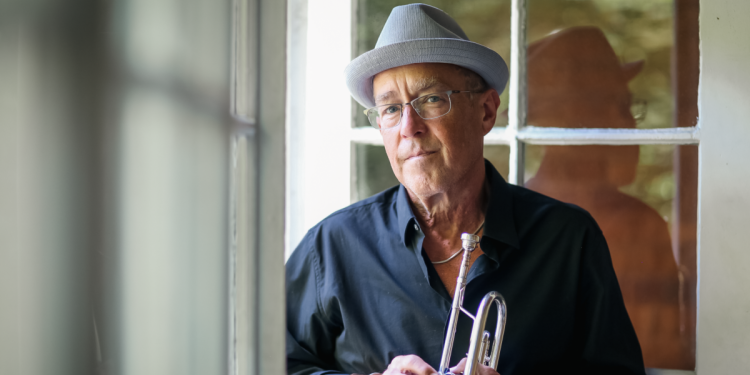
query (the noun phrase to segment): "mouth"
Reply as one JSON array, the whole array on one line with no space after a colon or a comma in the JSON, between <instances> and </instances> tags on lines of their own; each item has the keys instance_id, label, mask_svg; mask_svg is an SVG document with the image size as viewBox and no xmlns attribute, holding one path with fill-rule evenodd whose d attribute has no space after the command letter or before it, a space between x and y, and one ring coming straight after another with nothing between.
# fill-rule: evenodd
<instances>
[{"instance_id":1,"label":"mouth","mask_svg":"<svg viewBox=\"0 0 750 375\"><path fill-rule=\"evenodd\" d=\"M406 160L414 160L421 159L434 154L437 152L435 151L419 151L409 156Z\"/></svg>"}]
</instances>

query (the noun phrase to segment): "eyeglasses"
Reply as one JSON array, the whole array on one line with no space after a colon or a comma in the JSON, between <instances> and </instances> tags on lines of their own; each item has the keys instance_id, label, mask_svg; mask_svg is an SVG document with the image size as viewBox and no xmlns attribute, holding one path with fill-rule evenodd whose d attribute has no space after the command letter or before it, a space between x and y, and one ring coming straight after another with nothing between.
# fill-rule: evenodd
<instances>
[{"instance_id":1,"label":"eyeglasses","mask_svg":"<svg viewBox=\"0 0 750 375\"><path fill-rule=\"evenodd\" d=\"M365 110L364 112L372 126L377 129L387 129L399 125L403 112L404 105L411 105L414 110L422 119L427 120L438 118L443 116L449 113L452 107L450 96L456 93L476 93L476 91L465 91L451 90L445 92L433 93L421 96L407 103L397 104L387 104L374 107Z\"/></svg>"},{"instance_id":2,"label":"eyeglasses","mask_svg":"<svg viewBox=\"0 0 750 375\"><path fill-rule=\"evenodd\" d=\"M647 104L648 104L646 100L638 99L634 99L631 104L631 108L630 109L634 119L637 123L641 123L645 121L648 107Z\"/></svg>"}]
</instances>

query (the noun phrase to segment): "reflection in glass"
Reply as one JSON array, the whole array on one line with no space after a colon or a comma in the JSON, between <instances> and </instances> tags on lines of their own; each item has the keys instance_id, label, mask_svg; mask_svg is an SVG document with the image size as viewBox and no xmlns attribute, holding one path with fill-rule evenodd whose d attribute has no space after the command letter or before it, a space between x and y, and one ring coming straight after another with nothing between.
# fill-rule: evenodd
<instances>
[{"instance_id":1,"label":"reflection in glass","mask_svg":"<svg viewBox=\"0 0 750 375\"><path fill-rule=\"evenodd\" d=\"M538 170L527 170L529 177L526 187L560 200L578 205L590 212L601 228L607 241L626 305L640 342L647 367L682 369L691 369L692 363L691 337L694 328L684 324L693 308L685 299L685 285L695 276L688 271L692 266L679 261L691 262L673 249L669 230L680 227L679 217L673 214L675 194L675 174L673 170L673 155L675 146L656 145L640 146L528 146L527 166ZM694 185L696 181L682 181Z\"/></svg>"},{"instance_id":2,"label":"reflection in glass","mask_svg":"<svg viewBox=\"0 0 750 375\"><path fill-rule=\"evenodd\" d=\"M538 126L570 128L635 128L636 121L633 115L633 101L627 84L642 71L643 61L638 61L621 64L602 31L595 27L574 27L559 31L528 46L528 123ZM642 110L643 104L636 107Z\"/></svg>"},{"instance_id":3,"label":"reflection in glass","mask_svg":"<svg viewBox=\"0 0 750 375\"><path fill-rule=\"evenodd\" d=\"M633 75L628 83L634 97L648 103L648 116L636 125L640 128L663 128L672 126L674 99L671 71L673 62L671 56L675 33L673 29L674 17L674 6L672 0L626 1L596 0L536 0L528 2L528 39L532 45L537 41L561 30L582 26L595 27L602 31L613 51L610 57L619 62L643 62L642 72L637 77ZM584 44L570 52L575 54L588 53L598 53ZM619 127L626 124L611 124L603 127ZM601 127L592 123L584 127ZM530 125L537 125L530 118ZM604 87L602 94L608 94Z\"/></svg>"},{"instance_id":4,"label":"reflection in glass","mask_svg":"<svg viewBox=\"0 0 750 375\"><path fill-rule=\"evenodd\" d=\"M569 146L527 147L526 160L527 176L535 175L525 186L555 198L581 206L593 215L607 238L626 304L642 346L646 367L689 369L694 368L695 265L694 225L690 219L696 210L689 200L697 179L690 172L697 169L691 146L683 146L675 151L675 146L613 146L593 145L589 146ZM543 127L582 128L634 128L655 119L661 121L665 119L660 102L653 105L633 98L630 87L645 72L643 61L621 62L610 44L612 38L596 26L576 26L556 31L528 46L528 120L530 124ZM673 205L676 181L680 186L681 201ZM671 229L681 235L672 243L667 222L674 224ZM670 112L669 121L655 125L662 127L672 125ZM658 89L658 79L653 89Z\"/></svg>"}]
</instances>

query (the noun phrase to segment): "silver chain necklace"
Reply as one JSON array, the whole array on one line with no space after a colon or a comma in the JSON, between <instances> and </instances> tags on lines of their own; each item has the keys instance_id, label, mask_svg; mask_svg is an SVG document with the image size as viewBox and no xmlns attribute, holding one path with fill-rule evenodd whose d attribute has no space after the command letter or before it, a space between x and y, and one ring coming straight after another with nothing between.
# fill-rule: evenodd
<instances>
[{"instance_id":1,"label":"silver chain necklace","mask_svg":"<svg viewBox=\"0 0 750 375\"><path fill-rule=\"evenodd\" d=\"M430 263L435 264L443 264L448 262L455 258L457 256L462 252L463 248L461 248L453 254L448 258L444 260L440 261L433 261ZM476 235L481 231L484 225L484 220L479 227L474 233Z\"/></svg>"}]
</instances>

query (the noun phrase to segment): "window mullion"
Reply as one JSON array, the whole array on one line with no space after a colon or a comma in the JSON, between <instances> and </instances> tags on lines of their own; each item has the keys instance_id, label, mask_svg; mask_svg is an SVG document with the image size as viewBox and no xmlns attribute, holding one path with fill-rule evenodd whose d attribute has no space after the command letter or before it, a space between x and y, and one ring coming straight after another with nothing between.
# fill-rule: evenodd
<instances>
[{"instance_id":1,"label":"window mullion","mask_svg":"<svg viewBox=\"0 0 750 375\"><path fill-rule=\"evenodd\" d=\"M523 184L524 158L524 143L518 137L518 132L522 130L526 123L527 103L526 72L526 25L527 21L526 6L526 0L511 0L511 42L509 100L509 124L505 132L510 141L509 176L509 182L515 184Z\"/></svg>"},{"instance_id":2,"label":"window mullion","mask_svg":"<svg viewBox=\"0 0 750 375\"><path fill-rule=\"evenodd\" d=\"M700 129L696 127L689 127L646 129L612 128L552 128L528 126L515 134L517 139L528 144L543 145L592 145L596 144L609 145L632 145L655 144L698 144L700 140Z\"/></svg>"}]
</instances>

